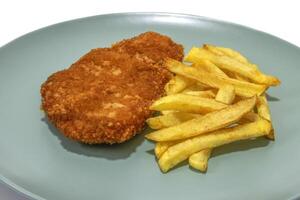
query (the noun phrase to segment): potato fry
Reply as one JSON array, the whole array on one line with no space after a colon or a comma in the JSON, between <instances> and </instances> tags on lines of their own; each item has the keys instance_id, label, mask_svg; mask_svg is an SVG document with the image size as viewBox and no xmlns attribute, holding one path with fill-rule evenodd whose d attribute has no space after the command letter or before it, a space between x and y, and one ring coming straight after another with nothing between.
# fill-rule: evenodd
<instances>
[{"instance_id":1,"label":"potato fry","mask_svg":"<svg viewBox=\"0 0 300 200\"><path fill-rule=\"evenodd\" d=\"M213 88L215 88L219 89L225 85L233 85L235 89L236 94L245 97L251 97L255 95L259 95L261 94L266 90L267 86L263 85L260 85L237 80L235 79L222 77L212 74L201 71L192 67L187 66L184 64L178 61L171 59L167 59L166 61L166 65L168 69L174 73L196 80L202 83L210 86Z\"/></svg>"},{"instance_id":2,"label":"potato fry","mask_svg":"<svg viewBox=\"0 0 300 200\"><path fill-rule=\"evenodd\" d=\"M192 119L178 125L156 131L144 136L148 139L161 142L164 141L170 141L188 138L213 131L222 128L226 127L240 120L241 117L252 110L256 103L256 96L242 101L235 104L229 106L221 110L210 113L198 118Z\"/></svg>"},{"instance_id":3,"label":"potato fry","mask_svg":"<svg viewBox=\"0 0 300 200\"><path fill-rule=\"evenodd\" d=\"M195 82L194 80L187 78L183 76L177 75L175 75L165 86L165 90L167 94L167 95L174 94L178 93L185 89L187 87L194 84Z\"/></svg>"},{"instance_id":4,"label":"potato fry","mask_svg":"<svg viewBox=\"0 0 300 200\"><path fill-rule=\"evenodd\" d=\"M214 90L206 90L204 91L183 91L182 93L184 94L196 96L206 98L215 98L216 95L215 94L213 91Z\"/></svg>"},{"instance_id":5,"label":"potato fry","mask_svg":"<svg viewBox=\"0 0 300 200\"><path fill-rule=\"evenodd\" d=\"M146 121L150 128L155 129L160 129L170 127L181 123L197 117L201 117L201 115L197 114L188 113L180 112L171 112L171 113L164 115L159 116L150 118L146 120Z\"/></svg>"},{"instance_id":6,"label":"potato fry","mask_svg":"<svg viewBox=\"0 0 300 200\"><path fill-rule=\"evenodd\" d=\"M181 141L169 141L165 142L160 142L156 143L154 151L157 158L159 159L168 148L180 142L183 142Z\"/></svg>"},{"instance_id":7,"label":"potato fry","mask_svg":"<svg viewBox=\"0 0 300 200\"><path fill-rule=\"evenodd\" d=\"M246 77L244 77L238 74L225 70L223 70L226 74L227 76L228 74L229 78L231 78L246 82L250 82L250 80Z\"/></svg>"},{"instance_id":8,"label":"potato fry","mask_svg":"<svg viewBox=\"0 0 300 200\"><path fill-rule=\"evenodd\" d=\"M208 60L200 59L196 61L198 62L196 63L195 63L191 66L194 67L198 69L199 69L199 68L204 70L209 73L215 74L223 77L228 77L223 71L214 64Z\"/></svg>"},{"instance_id":9,"label":"potato fry","mask_svg":"<svg viewBox=\"0 0 300 200\"><path fill-rule=\"evenodd\" d=\"M260 96L258 96L257 103L257 109L258 115L265 119L269 121L271 121L271 117L269 108L267 100L265 94L264 94Z\"/></svg>"},{"instance_id":10,"label":"potato fry","mask_svg":"<svg viewBox=\"0 0 300 200\"><path fill-rule=\"evenodd\" d=\"M235 73L234 76L237 80L248 82L250 82L249 79L240 75Z\"/></svg>"},{"instance_id":11,"label":"potato fry","mask_svg":"<svg viewBox=\"0 0 300 200\"><path fill-rule=\"evenodd\" d=\"M163 115L155 117L150 118L147 120L146 121L150 128L155 129L160 129L169 127L177 125L194 118L200 117L203 116L199 114L187 113L176 111L171 111L167 110L169 111L162 111L163 113ZM259 117L259 115L253 112L250 112L246 114L237 122L240 124L252 122L256 121Z\"/></svg>"},{"instance_id":12,"label":"potato fry","mask_svg":"<svg viewBox=\"0 0 300 200\"><path fill-rule=\"evenodd\" d=\"M233 86L231 85L225 85L224 87L220 88L217 94L215 99L220 102L223 103L227 104L231 104L233 101L235 97L235 90Z\"/></svg>"},{"instance_id":13,"label":"potato fry","mask_svg":"<svg viewBox=\"0 0 300 200\"><path fill-rule=\"evenodd\" d=\"M203 47L205 49L215 54L216 55L223 56L227 56L237 60L238 61L244 63L250 63L247 58L240 53L234 50L229 48L216 46L208 44L204 44ZM256 66L255 68L257 68Z\"/></svg>"},{"instance_id":14,"label":"potato fry","mask_svg":"<svg viewBox=\"0 0 300 200\"><path fill-rule=\"evenodd\" d=\"M189 86L182 91L182 93L184 93L190 91L202 91L206 90L211 89L211 87L206 85L199 82L196 82L196 84Z\"/></svg>"},{"instance_id":15,"label":"potato fry","mask_svg":"<svg viewBox=\"0 0 300 200\"><path fill-rule=\"evenodd\" d=\"M166 115L172 113L177 112L179 111L171 110L163 110L159 112L163 115Z\"/></svg>"},{"instance_id":16,"label":"potato fry","mask_svg":"<svg viewBox=\"0 0 300 200\"><path fill-rule=\"evenodd\" d=\"M267 100L265 94L264 94L260 96L259 96L257 100L257 111L259 116L267 120L272 124L271 116L270 111ZM274 130L272 125L272 131L266 137L271 140L275 140L275 135Z\"/></svg>"},{"instance_id":17,"label":"potato fry","mask_svg":"<svg viewBox=\"0 0 300 200\"><path fill-rule=\"evenodd\" d=\"M204 149L196 153L192 154L189 158L189 165L194 168L202 172L206 172L207 170L209 157L210 157L212 150L211 148L207 148L209 149Z\"/></svg>"},{"instance_id":18,"label":"potato fry","mask_svg":"<svg viewBox=\"0 0 300 200\"><path fill-rule=\"evenodd\" d=\"M195 113L202 114L208 113L217 110L219 110L226 107L227 105L216 101L213 99L205 98L192 95L182 94L176 94L172 95L166 96L158 100L153 103L150 107L151 110L161 111L164 110L175 110L183 112Z\"/></svg>"},{"instance_id":19,"label":"potato fry","mask_svg":"<svg viewBox=\"0 0 300 200\"><path fill-rule=\"evenodd\" d=\"M242 124L256 121L259 119L259 115L253 112L250 112L246 114L239 120L239 122L237 123Z\"/></svg>"},{"instance_id":20,"label":"potato fry","mask_svg":"<svg viewBox=\"0 0 300 200\"><path fill-rule=\"evenodd\" d=\"M160 157L159 161L159 165L162 171L165 172L177 165L179 163L185 160L190 156L195 153L208 148L213 148L240 140L250 139L266 135L271 131L271 125L268 121L263 119L258 119L260 120L254 122L245 124L231 128L222 129L208 134L198 136L184 141L168 148L166 152Z\"/></svg>"},{"instance_id":21,"label":"potato fry","mask_svg":"<svg viewBox=\"0 0 300 200\"><path fill-rule=\"evenodd\" d=\"M246 77L252 80L253 82L269 86L275 86L280 84L280 80L275 77L263 74L263 73L253 67L250 67L249 64L242 63L236 60L226 56L217 56L205 49L193 47L190 51L185 59L187 61L191 62L196 63L200 60L206 59L212 62L218 66L219 68L228 70Z\"/></svg>"}]
</instances>

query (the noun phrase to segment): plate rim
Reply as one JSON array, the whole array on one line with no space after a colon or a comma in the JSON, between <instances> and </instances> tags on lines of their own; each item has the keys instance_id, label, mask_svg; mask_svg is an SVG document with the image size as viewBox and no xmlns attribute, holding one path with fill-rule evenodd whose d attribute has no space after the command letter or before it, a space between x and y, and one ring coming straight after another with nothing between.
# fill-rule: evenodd
<instances>
[{"instance_id":1,"label":"plate rim","mask_svg":"<svg viewBox=\"0 0 300 200\"><path fill-rule=\"evenodd\" d=\"M270 33L244 25L237 23L229 21L219 19L215 18L198 15L172 12L118 12L114 13L111 13L95 15L71 19L56 23L51 24L34 30L24 34L8 42L1 46L0 45L0 50L8 46L12 43L27 36L33 34L31 33L36 33L45 29L66 23L76 21L84 20L92 18L102 17L117 16L136 16L140 15L147 16L145 15L170 16L179 17L183 18L196 19L204 21L218 23L225 24L245 29L247 30L256 32L262 34L266 36L269 36L286 43L290 46L299 50L300 50L300 46L298 46L280 37L273 35Z\"/></svg>"},{"instance_id":2,"label":"plate rim","mask_svg":"<svg viewBox=\"0 0 300 200\"><path fill-rule=\"evenodd\" d=\"M243 25L236 23L228 21L203 16L191 14L178 13L166 12L119 12L121 13L115 12L117 13L112 13L96 15L71 19L72 20L67 20L57 23L52 24L29 32L16 38L5 44L0 47L0 51L7 47L13 43L25 37L30 35L44 30L50 28L66 23L77 21L85 20L93 18L114 16L116 17L121 16L119 17L126 16L155 16L170 16L191 19L195 19L219 24L223 24L233 26L261 34L266 36L271 37L285 43L289 46L299 51L300 47L286 40L279 37L263 31ZM46 200L46 199L26 189L7 178L0 172L0 181L3 185L7 187L21 196L31 199L36 200ZM300 193L288 198L290 200L295 200L300 197Z\"/></svg>"}]
</instances>

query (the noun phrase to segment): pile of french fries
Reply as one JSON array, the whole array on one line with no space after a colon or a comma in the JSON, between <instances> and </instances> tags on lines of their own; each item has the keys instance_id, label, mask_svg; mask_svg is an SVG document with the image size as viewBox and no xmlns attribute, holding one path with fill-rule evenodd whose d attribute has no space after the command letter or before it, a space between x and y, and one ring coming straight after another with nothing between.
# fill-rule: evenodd
<instances>
[{"instance_id":1,"label":"pile of french fries","mask_svg":"<svg viewBox=\"0 0 300 200\"><path fill-rule=\"evenodd\" d=\"M210 45L205 45L201 48L193 47L186 56L184 61L192 64L188 65L171 59L166 60L166 65L169 70L175 74L165 88L167 96L162 97L151 105L150 109L161 112L162 115L147 119L147 122L150 127L157 130L145 136L146 138L156 142L155 153L160 167L163 172L166 172L181 162L188 159L189 165L194 168L202 172L206 172L208 165L208 161L213 149L219 146L241 140L251 139L263 136L274 141L274 132L269 108L265 93L269 86L276 86L280 84L280 80L275 77L262 73L256 65L252 63L244 56L240 53L232 49Z\"/></svg>"}]
</instances>

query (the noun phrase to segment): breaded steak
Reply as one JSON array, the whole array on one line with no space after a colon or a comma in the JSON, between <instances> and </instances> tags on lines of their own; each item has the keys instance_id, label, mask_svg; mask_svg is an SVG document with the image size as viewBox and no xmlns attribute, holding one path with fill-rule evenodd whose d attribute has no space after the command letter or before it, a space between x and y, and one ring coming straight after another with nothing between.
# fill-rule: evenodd
<instances>
[{"instance_id":1,"label":"breaded steak","mask_svg":"<svg viewBox=\"0 0 300 200\"><path fill-rule=\"evenodd\" d=\"M41 87L42 107L50 121L66 136L78 141L91 144L102 143L121 143L131 138L144 127L145 120L151 116L151 112L149 109L150 104L164 93L164 85L170 80L170 73L163 67L152 62L145 55L137 54L130 54L111 48L99 48L91 51L85 55L67 69L52 74Z\"/></svg>"}]
</instances>

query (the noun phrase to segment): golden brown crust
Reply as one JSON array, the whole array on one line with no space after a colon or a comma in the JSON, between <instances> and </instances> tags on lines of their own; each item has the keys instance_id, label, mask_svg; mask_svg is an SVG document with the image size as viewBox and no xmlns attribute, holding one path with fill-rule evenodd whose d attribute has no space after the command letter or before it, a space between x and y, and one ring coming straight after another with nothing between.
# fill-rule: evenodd
<instances>
[{"instance_id":1,"label":"golden brown crust","mask_svg":"<svg viewBox=\"0 0 300 200\"><path fill-rule=\"evenodd\" d=\"M91 51L80 59L69 68L52 74L41 87L42 107L50 121L63 133L68 137L81 142L93 144L98 143L121 143L131 138L139 131L143 128L145 121L151 114L149 106L153 101L162 95L164 86L168 81L171 74L162 67L157 65L152 59L140 54L130 54L110 48L99 48Z\"/></svg>"},{"instance_id":2,"label":"golden brown crust","mask_svg":"<svg viewBox=\"0 0 300 200\"><path fill-rule=\"evenodd\" d=\"M114 49L121 52L125 52L131 55L140 54L138 55L143 55L150 59L156 63L162 63L163 59L167 57L175 59L181 61L184 55L183 52L183 46L179 44L174 43L168 36L162 35L155 32L145 32L135 37L128 39L123 40L114 44L112 47Z\"/></svg>"}]
</instances>

